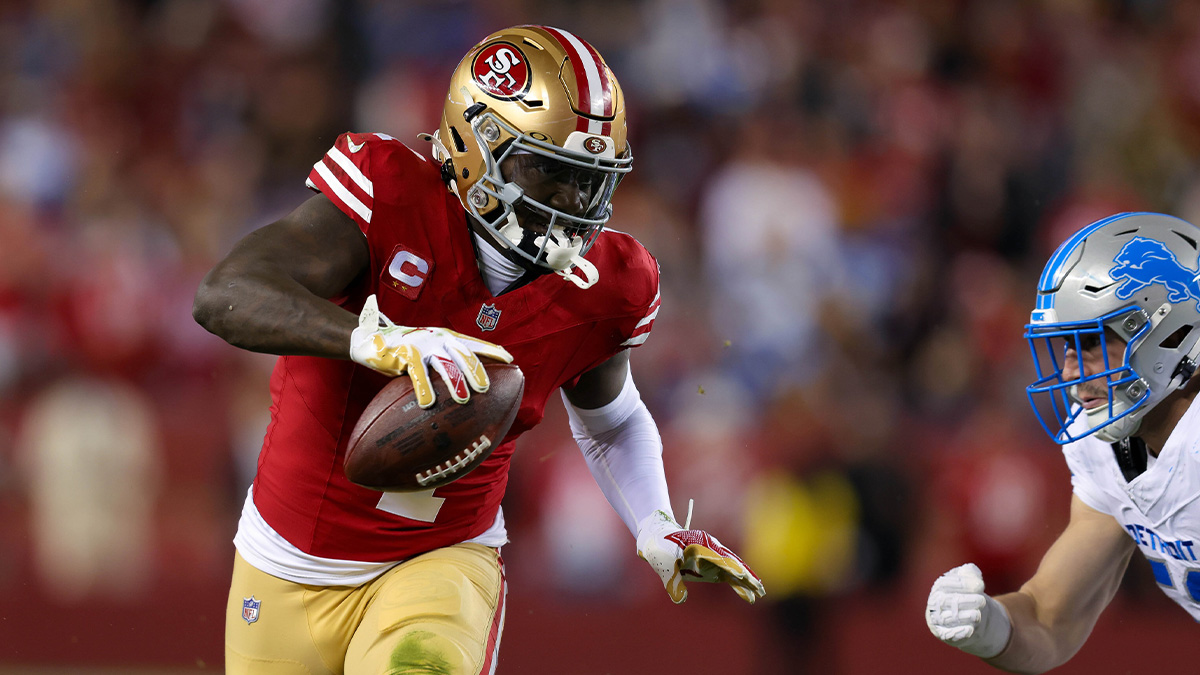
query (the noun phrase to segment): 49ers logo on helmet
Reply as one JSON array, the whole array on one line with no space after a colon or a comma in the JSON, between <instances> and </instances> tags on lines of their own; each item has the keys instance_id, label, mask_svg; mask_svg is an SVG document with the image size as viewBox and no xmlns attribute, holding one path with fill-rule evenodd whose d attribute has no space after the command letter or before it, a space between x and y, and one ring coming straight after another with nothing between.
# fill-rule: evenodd
<instances>
[{"instance_id":1,"label":"49ers logo on helmet","mask_svg":"<svg viewBox=\"0 0 1200 675\"><path fill-rule=\"evenodd\" d=\"M592 154L600 154L604 152L607 146L603 139L596 137L589 137L583 144L585 149Z\"/></svg>"},{"instance_id":2,"label":"49ers logo on helmet","mask_svg":"<svg viewBox=\"0 0 1200 675\"><path fill-rule=\"evenodd\" d=\"M525 55L516 46L506 42L497 42L484 47L475 57L472 67L473 77L483 90L494 97L503 100L511 100L521 97L528 89L530 84L529 69Z\"/></svg>"}]
</instances>

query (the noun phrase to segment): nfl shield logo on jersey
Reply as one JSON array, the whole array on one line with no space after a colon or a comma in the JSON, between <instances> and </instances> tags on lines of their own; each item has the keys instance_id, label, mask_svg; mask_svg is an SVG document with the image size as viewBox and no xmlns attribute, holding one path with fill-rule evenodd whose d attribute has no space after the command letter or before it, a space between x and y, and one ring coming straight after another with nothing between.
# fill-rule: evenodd
<instances>
[{"instance_id":1,"label":"nfl shield logo on jersey","mask_svg":"<svg viewBox=\"0 0 1200 675\"><path fill-rule=\"evenodd\" d=\"M257 601L253 596L243 599L242 618L249 624L256 622L259 617L259 612L261 601Z\"/></svg>"},{"instance_id":2,"label":"nfl shield logo on jersey","mask_svg":"<svg viewBox=\"0 0 1200 675\"><path fill-rule=\"evenodd\" d=\"M501 310L497 309L494 304L484 304L481 308L477 318L477 325L484 331L491 331L495 329L501 314Z\"/></svg>"}]
</instances>

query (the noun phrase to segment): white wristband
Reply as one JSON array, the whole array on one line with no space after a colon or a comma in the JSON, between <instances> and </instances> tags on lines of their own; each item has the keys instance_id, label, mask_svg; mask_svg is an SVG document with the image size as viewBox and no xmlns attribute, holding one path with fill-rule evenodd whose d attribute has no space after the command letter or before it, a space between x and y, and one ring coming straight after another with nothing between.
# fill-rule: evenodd
<instances>
[{"instance_id":1,"label":"white wristband","mask_svg":"<svg viewBox=\"0 0 1200 675\"><path fill-rule=\"evenodd\" d=\"M981 615L981 623L972 636L954 645L963 651L985 659L994 657L1001 653L1007 646L1012 634L1011 619L1005 607L989 595L985 597L985 605Z\"/></svg>"}]
</instances>

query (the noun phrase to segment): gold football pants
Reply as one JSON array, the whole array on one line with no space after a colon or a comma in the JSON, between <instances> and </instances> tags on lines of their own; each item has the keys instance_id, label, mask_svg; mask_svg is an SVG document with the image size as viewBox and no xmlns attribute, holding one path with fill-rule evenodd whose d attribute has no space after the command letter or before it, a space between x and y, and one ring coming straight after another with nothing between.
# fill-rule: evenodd
<instances>
[{"instance_id":1,"label":"gold football pants","mask_svg":"<svg viewBox=\"0 0 1200 675\"><path fill-rule=\"evenodd\" d=\"M505 586L502 563L497 549L464 543L426 553L398 565L362 586L311 586L283 580L258 570L236 554L226 619L225 655L227 675L390 675L404 673L449 675L494 673L504 616Z\"/></svg>"}]
</instances>

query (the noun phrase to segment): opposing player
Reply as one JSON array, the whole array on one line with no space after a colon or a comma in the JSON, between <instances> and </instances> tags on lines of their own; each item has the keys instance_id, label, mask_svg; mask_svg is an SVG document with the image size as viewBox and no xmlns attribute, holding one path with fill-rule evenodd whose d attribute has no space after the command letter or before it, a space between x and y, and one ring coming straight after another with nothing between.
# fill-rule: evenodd
<instances>
[{"instance_id":1,"label":"opposing player","mask_svg":"<svg viewBox=\"0 0 1200 675\"><path fill-rule=\"evenodd\" d=\"M248 235L208 274L196 295L194 315L203 326L239 348L282 355L271 378L272 416L235 538L236 556L226 624L227 673L481 673L494 671L504 618L505 581L499 548L507 541L501 504L516 438L541 420L547 399L560 388L573 431L595 478L676 603L687 598L683 579L726 583L751 603L764 592L760 582L738 557L706 532L681 528L673 516L663 470L659 434L631 378L628 351L645 341L659 309L658 268L654 258L630 236L605 229L613 190L631 166L622 89L596 49L565 30L525 25L494 33L469 51L453 74L439 130L431 135L433 162L386 135L345 133L311 171L307 185L318 193L282 219ZM380 493L352 485L340 469L348 435L367 402L392 376L410 376L423 407L435 400L429 367L460 403L489 386L480 357L518 363L527 377L521 408L507 438L479 468L448 486L424 493ZM380 315L418 330L381 329Z\"/></svg>"},{"instance_id":2,"label":"opposing player","mask_svg":"<svg viewBox=\"0 0 1200 675\"><path fill-rule=\"evenodd\" d=\"M1027 389L1043 427L1062 448L1072 475L1073 494L1069 524L1045 555L1035 575L1016 592L994 597L987 595L979 568L970 563L949 571L934 583L926 609L926 622L937 637L1002 669L1037 674L1067 662L1079 649L1115 593L1133 552L1138 549L1149 560L1155 579L1167 595L1200 621L1200 500L1200 405L1195 404L1200 378L1193 378L1200 350L1200 278L1197 251L1200 229L1180 219L1154 213L1123 213L1090 224L1059 246L1038 281L1037 303L1026 331L1040 378Z\"/></svg>"}]
</instances>

